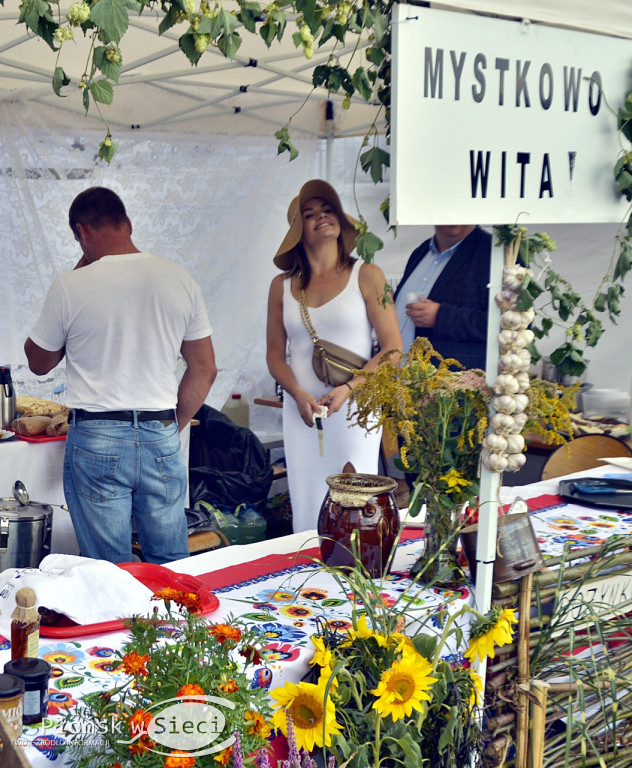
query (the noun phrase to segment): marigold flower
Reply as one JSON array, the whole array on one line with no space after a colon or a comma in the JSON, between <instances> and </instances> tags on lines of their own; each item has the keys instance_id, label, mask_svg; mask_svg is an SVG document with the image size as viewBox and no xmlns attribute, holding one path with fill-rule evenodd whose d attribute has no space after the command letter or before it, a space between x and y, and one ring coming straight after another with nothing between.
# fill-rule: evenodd
<instances>
[{"instance_id":1,"label":"marigold flower","mask_svg":"<svg viewBox=\"0 0 632 768\"><path fill-rule=\"evenodd\" d=\"M236 692L239 689L238 686L233 679L230 679L225 682L221 682L217 685L223 692L228 694Z\"/></svg>"},{"instance_id":2,"label":"marigold flower","mask_svg":"<svg viewBox=\"0 0 632 768\"><path fill-rule=\"evenodd\" d=\"M141 675L145 677L148 673L146 666L147 662L150 660L150 656L147 654L141 656L135 651L133 651L124 655L122 660L124 669L126 674L136 676Z\"/></svg>"},{"instance_id":3,"label":"marigold flower","mask_svg":"<svg viewBox=\"0 0 632 768\"><path fill-rule=\"evenodd\" d=\"M237 642L241 639L241 632L238 628L223 624L216 624L210 628L210 633L217 638L218 641L223 644L228 640L231 640Z\"/></svg>"},{"instance_id":4,"label":"marigold flower","mask_svg":"<svg viewBox=\"0 0 632 768\"><path fill-rule=\"evenodd\" d=\"M129 719L129 725L130 735L133 737L139 735L145 734L152 719L152 713L142 709L137 709Z\"/></svg>"},{"instance_id":5,"label":"marigold flower","mask_svg":"<svg viewBox=\"0 0 632 768\"><path fill-rule=\"evenodd\" d=\"M164 768L192 768L195 764L195 758L186 751L178 750L173 750L167 757L164 764Z\"/></svg>"},{"instance_id":6,"label":"marigold flower","mask_svg":"<svg viewBox=\"0 0 632 768\"><path fill-rule=\"evenodd\" d=\"M135 742L129 745L128 750L133 755L139 755L149 751L155 746L154 742L147 736L143 735Z\"/></svg>"},{"instance_id":7,"label":"marigold flower","mask_svg":"<svg viewBox=\"0 0 632 768\"><path fill-rule=\"evenodd\" d=\"M223 750L214 756L214 760L221 766L226 766L228 763L232 754L233 749L232 745L226 749Z\"/></svg>"},{"instance_id":8,"label":"marigold flower","mask_svg":"<svg viewBox=\"0 0 632 768\"><path fill-rule=\"evenodd\" d=\"M204 695L204 691L202 687L196 684L189 683L184 685L176 692L176 698L186 698L190 696L199 695Z\"/></svg>"},{"instance_id":9,"label":"marigold flower","mask_svg":"<svg viewBox=\"0 0 632 768\"><path fill-rule=\"evenodd\" d=\"M155 592L151 599L154 600L162 600L168 603L173 601L179 606L188 610L192 613L199 613L202 609L202 601L200 597L197 593L180 591L170 587L166 587Z\"/></svg>"},{"instance_id":10,"label":"marigold flower","mask_svg":"<svg viewBox=\"0 0 632 768\"><path fill-rule=\"evenodd\" d=\"M271 726L263 716L258 712L251 710L247 710L244 714L244 722L246 726L247 733L252 734L257 734L261 736L265 739L269 738L271 731Z\"/></svg>"}]
</instances>

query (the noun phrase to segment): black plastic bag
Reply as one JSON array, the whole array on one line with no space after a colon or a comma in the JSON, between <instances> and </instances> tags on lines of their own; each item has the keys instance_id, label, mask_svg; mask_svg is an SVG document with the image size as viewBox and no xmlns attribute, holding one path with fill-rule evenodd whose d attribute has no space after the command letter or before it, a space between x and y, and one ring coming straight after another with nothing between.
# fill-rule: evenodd
<instances>
[{"instance_id":1,"label":"black plastic bag","mask_svg":"<svg viewBox=\"0 0 632 768\"><path fill-rule=\"evenodd\" d=\"M204 404L194 417L200 420L200 425L191 428L189 459L190 502L192 507L199 500L207 501L215 506L233 511L238 505L244 503L261 514L265 513L267 499L273 479L273 471L262 443L252 431L236 424L221 412Z\"/></svg>"}]
</instances>

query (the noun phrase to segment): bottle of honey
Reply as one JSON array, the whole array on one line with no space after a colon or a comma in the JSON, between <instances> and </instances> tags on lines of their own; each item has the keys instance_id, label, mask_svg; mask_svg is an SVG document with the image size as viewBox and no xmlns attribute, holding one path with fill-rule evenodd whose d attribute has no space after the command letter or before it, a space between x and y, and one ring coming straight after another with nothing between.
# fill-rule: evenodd
<instances>
[{"instance_id":1,"label":"bottle of honey","mask_svg":"<svg viewBox=\"0 0 632 768\"><path fill-rule=\"evenodd\" d=\"M28 657L38 658L39 646L40 616L36 606L36 595L33 589L29 587L23 587L16 592L16 607L12 615L11 630L11 659Z\"/></svg>"}]
</instances>

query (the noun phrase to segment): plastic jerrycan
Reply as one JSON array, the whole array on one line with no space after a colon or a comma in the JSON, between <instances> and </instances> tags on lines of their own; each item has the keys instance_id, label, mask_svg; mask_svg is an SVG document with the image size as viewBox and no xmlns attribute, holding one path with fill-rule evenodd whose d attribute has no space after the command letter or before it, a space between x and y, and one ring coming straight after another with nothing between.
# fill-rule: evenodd
<instances>
[{"instance_id":1,"label":"plastic jerrycan","mask_svg":"<svg viewBox=\"0 0 632 768\"><path fill-rule=\"evenodd\" d=\"M239 393L233 393L226 401L222 409L222 413L230 418L233 422L242 427L249 428L249 405L246 399Z\"/></svg>"}]
</instances>

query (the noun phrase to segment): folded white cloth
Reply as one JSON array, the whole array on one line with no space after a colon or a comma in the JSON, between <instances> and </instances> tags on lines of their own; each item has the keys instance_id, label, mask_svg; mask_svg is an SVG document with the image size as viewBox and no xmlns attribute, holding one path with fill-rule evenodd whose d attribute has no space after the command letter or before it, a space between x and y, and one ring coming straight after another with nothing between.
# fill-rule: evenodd
<instances>
[{"instance_id":1,"label":"folded white cloth","mask_svg":"<svg viewBox=\"0 0 632 768\"><path fill-rule=\"evenodd\" d=\"M5 635L10 632L11 616L15 607L15 593L22 587L29 586L35 591L37 608L41 606L65 615L79 624L89 624L127 617L137 614L148 614L152 609L151 598L153 591L145 586L128 572L110 562L63 554L50 554L42 560L39 568L11 568L0 572L0 631Z\"/></svg>"}]
</instances>

